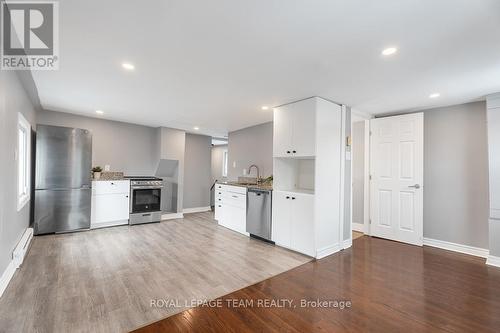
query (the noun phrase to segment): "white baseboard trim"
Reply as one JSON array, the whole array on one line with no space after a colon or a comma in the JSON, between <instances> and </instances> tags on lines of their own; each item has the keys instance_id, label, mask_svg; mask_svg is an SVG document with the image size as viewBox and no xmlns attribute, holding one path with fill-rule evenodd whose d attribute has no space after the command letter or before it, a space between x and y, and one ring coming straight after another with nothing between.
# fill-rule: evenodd
<instances>
[{"instance_id":1,"label":"white baseboard trim","mask_svg":"<svg viewBox=\"0 0 500 333\"><path fill-rule=\"evenodd\" d=\"M12 258L7 267L0 277L0 298L2 296L9 283L16 271L22 264L27 253L30 247L33 236L33 228L27 228L23 234L20 240L14 249L12 253Z\"/></svg>"},{"instance_id":2,"label":"white baseboard trim","mask_svg":"<svg viewBox=\"0 0 500 333\"><path fill-rule=\"evenodd\" d=\"M352 245L352 238L348 239L343 241L343 249L347 249L351 247Z\"/></svg>"},{"instance_id":3,"label":"white baseboard trim","mask_svg":"<svg viewBox=\"0 0 500 333\"><path fill-rule=\"evenodd\" d=\"M352 225L352 230L364 233L365 232L365 228L364 224L358 223L353 222Z\"/></svg>"},{"instance_id":4,"label":"white baseboard trim","mask_svg":"<svg viewBox=\"0 0 500 333\"><path fill-rule=\"evenodd\" d=\"M500 257L494 256L489 255L487 259L486 264L489 265L497 267L500 267Z\"/></svg>"},{"instance_id":5,"label":"white baseboard trim","mask_svg":"<svg viewBox=\"0 0 500 333\"><path fill-rule=\"evenodd\" d=\"M119 220L121 221L116 221L100 223L92 223L91 225L91 229L96 229L108 227L124 225L128 225L129 224L129 220Z\"/></svg>"},{"instance_id":6,"label":"white baseboard trim","mask_svg":"<svg viewBox=\"0 0 500 333\"><path fill-rule=\"evenodd\" d=\"M465 245L450 242L428 238L424 238L423 243L424 245L438 248L461 253L484 258L488 258L489 254L489 250L481 248Z\"/></svg>"},{"instance_id":7,"label":"white baseboard trim","mask_svg":"<svg viewBox=\"0 0 500 333\"><path fill-rule=\"evenodd\" d=\"M320 259L333 254L341 250L340 245L341 244L336 244L319 249L316 252L316 259Z\"/></svg>"},{"instance_id":8,"label":"white baseboard trim","mask_svg":"<svg viewBox=\"0 0 500 333\"><path fill-rule=\"evenodd\" d=\"M194 213L210 211L211 209L210 205L205 207L200 207L188 208L184 208L183 211L184 214L189 213Z\"/></svg>"},{"instance_id":9,"label":"white baseboard trim","mask_svg":"<svg viewBox=\"0 0 500 333\"><path fill-rule=\"evenodd\" d=\"M0 278L0 297L2 297L3 293L7 287L14 274L16 270L15 264L13 260L12 259Z\"/></svg>"},{"instance_id":10,"label":"white baseboard trim","mask_svg":"<svg viewBox=\"0 0 500 333\"><path fill-rule=\"evenodd\" d=\"M184 217L183 213L168 213L166 214L162 214L161 219L162 221L165 220L180 219L184 218Z\"/></svg>"}]
</instances>

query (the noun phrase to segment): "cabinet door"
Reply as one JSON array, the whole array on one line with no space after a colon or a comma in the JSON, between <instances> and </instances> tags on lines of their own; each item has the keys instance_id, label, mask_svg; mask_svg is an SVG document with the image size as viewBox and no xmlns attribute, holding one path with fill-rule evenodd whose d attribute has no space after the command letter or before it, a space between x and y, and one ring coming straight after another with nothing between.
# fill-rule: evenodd
<instances>
[{"instance_id":1,"label":"cabinet door","mask_svg":"<svg viewBox=\"0 0 500 333\"><path fill-rule=\"evenodd\" d=\"M223 204L219 202L216 201L215 204L215 208L214 219L220 222L221 216L222 216Z\"/></svg>"},{"instance_id":2,"label":"cabinet door","mask_svg":"<svg viewBox=\"0 0 500 333\"><path fill-rule=\"evenodd\" d=\"M292 126L291 117L288 106L285 106L274 109L273 134L273 156L278 157L290 157L292 154Z\"/></svg>"},{"instance_id":3,"label":"cabinet door","mask_svg":"<svg viewBox=\"0 0 500 333\"><path fill-rule=\"evenodd\" d=\"M233 222L233 230L234 230L243 234L246 234L246 209L239 207L234 207L233 210L232 214Z\"/></svg>"},{"instance_id":4,"label":"cabinet door","mask_svg":"<svg viewBox=\"0 0 500 333\"><path fill-rule=\"evenodd\" d=\"M315 124L316 116L316 99L312 98L292 104L289 110L292 124L292 152L294 157L310 157L315 156L316 152L315 140L316 134L316 128Z\"/></svg>"},{"instance_id":5,"label":"cabinet door","mask_svg":"<svg viewBox=\"0 0 500 333\"><path fill-rule=\"evenodd\" d=\"M291 203L290 195L286 192L277 191L273 191L272 222L272 240L278 245L290 248L291 244L291 213L290 209Z\"/></svg>"},{"instance_id":6,"label":"cabinet door","mask_svg":"<svg viewBox=\"0 0 500 333\"><path fill-rule=\"evenodd\" d=\"M128 194L109 194L105 195L100 195L92 196L92 223L101 223L118 221L127 220L129 219L129 201Z\"/></svg>"},{"instance_id":7,"label":"cabinet door","mask_svg":"<svg viewBox=\"0 0 500 333\"><path fill-rule=\"evenodd\" d=\"M314 237L314 196L306 194L299 194L291 193L291 248L297 251L310 256L315 256Z\"/></svg>"}]
</instances>

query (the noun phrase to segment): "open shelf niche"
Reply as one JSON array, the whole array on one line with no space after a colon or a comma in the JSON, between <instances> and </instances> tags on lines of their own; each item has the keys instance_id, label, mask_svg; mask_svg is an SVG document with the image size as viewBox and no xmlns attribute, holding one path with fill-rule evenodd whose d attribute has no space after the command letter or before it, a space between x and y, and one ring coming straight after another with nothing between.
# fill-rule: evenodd
<instances>
[{"instance_id":1,"label":"open shelf niche","mask_svg":"<svg viewBox=\"0 0 500 333\"><path fill-rule=\"evenodd\" d=\"M278 158L274 158L275 175L273 182L273 186L275 190L307 194L314 194L315 184L315 158L302 158L298 159L292 158Z\"/></svg>"}]
</instances>

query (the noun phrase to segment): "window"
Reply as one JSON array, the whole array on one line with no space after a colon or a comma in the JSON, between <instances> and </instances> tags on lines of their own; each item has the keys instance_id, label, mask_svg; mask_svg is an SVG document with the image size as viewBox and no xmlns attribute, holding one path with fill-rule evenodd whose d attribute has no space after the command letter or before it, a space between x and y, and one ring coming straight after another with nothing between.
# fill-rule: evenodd
<instances>
[{"instance_id":1,"label":"window","mask_svg":"<svg viewBox=\"0 0 500 333\"><path fill-rule=\"evenodd\" d=\"M28 121L27 121L20 112L18 115L18 131L17 137L18 143L16 155L18 166L18 211L22 209L30 199L30 168L31 146L31 127Z\"/></svg>"},{"instance_id":2,"label":"window","mask_svg":"<svg viewBox=\"0 0 500 333\"><path fill-rule=\"evenodd\" d=\"M228 151L226 150L224 150L222 156L222 175L223 177L227 177L228 165Z\"/></svg>"}]
</instances>

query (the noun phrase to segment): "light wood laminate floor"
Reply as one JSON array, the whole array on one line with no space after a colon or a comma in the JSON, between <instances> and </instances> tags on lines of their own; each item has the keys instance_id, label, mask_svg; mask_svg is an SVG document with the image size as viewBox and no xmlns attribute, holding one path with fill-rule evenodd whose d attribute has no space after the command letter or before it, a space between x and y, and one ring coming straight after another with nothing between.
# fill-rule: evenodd
<instances>
[{"instance_id":1,"label":"light wood laminate floor","mask_svg":"<svg viewBox=\"0 0 500 333\"><path fill-rule=\"evenodd\" d=\"M186 215L184 219L144 225L116 227L69 234L51 235L35 237L28 255L23 265L16 273L0 300L0 332L121 332L130 330L181 311L190 305L191 300L202 299L213 299L268 278L307 262L310 258L239 234L217 225L211 212ZM175 300L178 306L152 307L151 300Z\"/></svg>"}]
</instances>

